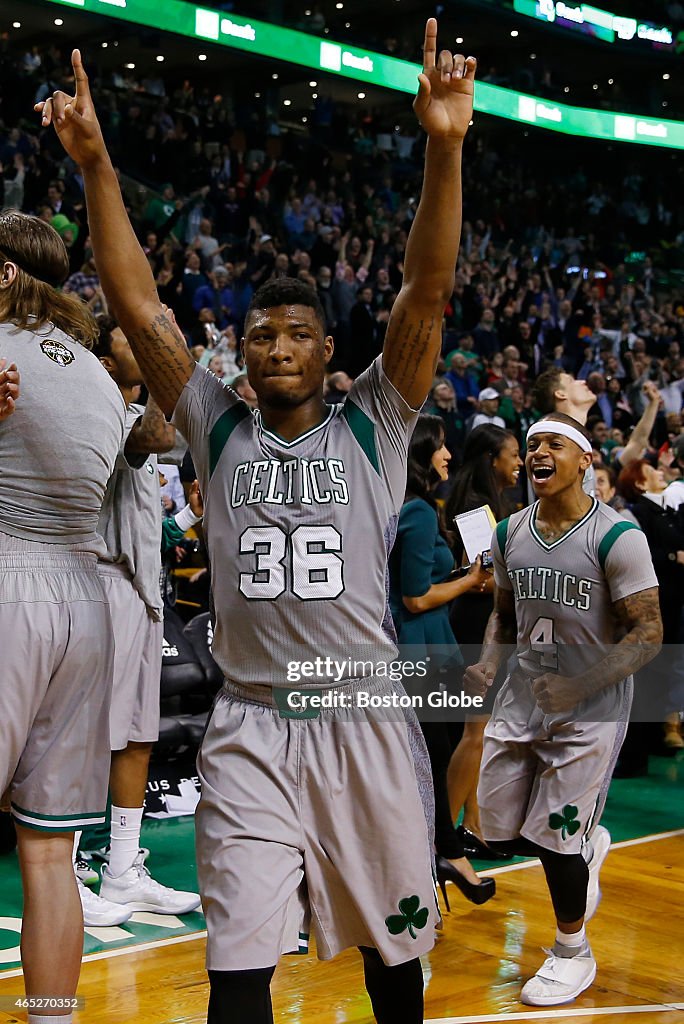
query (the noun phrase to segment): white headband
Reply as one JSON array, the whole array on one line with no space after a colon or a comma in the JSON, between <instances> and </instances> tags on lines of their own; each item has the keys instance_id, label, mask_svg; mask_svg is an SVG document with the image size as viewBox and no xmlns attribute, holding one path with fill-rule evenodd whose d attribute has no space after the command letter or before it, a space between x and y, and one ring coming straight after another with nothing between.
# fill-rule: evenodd
<instances>
[{"instance_id":1,"label":"white headband","mask_svg":"<svg viewBox=\"0 0 684 1024\"><path fill-rule=\"evenodd\" d=\"M591 454L593 450L591 443L581 432L571 425L563 422L550 419L539 421L531 426L528 430L526 437L527 443L532 436L542 433L551 433L561 435L566 437L573 441L583 452Z\"/></svg>"}]
</instances>

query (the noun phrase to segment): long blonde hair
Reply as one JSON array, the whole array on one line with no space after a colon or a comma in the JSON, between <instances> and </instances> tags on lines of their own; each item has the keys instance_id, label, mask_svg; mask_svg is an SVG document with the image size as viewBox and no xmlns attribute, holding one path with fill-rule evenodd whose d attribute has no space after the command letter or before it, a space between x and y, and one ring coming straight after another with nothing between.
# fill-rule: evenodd
<instances>
[{"instance_id":1,"label":"long blonde hair","mask_svg":"<svg viewBox=\"0 0 684 1024\"><path fill-rule=\"evenodd\" d=\"M46 325L53 325L90 350L98 336L98 329L94 318L86 306L75 296L57 290L69 274L69 258L64 242L55 229L37 217L13 210L0 213L0 263L11 262L17 266L17 276L10 286L0 289L0 322L15 324L17 328L35 331Z\"/></svg>"}]
</instances>

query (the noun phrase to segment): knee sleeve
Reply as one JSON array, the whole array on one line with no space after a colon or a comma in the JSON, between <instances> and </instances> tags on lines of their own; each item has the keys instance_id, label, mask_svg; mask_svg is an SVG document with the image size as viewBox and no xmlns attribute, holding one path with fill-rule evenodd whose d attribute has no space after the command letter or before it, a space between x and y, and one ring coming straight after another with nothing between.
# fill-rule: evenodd
<instances>
[{"instance_id":1,"label":"knee sleeve","mask_svg":"<svg viewBox=\"0 0 684 1024\"><path fill-rule=\"evenodd\" d=\"M268 968L238 971L209 971L210 993L207 1024L273 1024L273 1018L270 993L270 983L276 966Z\"/></svg>"},{"instance_id":2,"label":"knee sleeve","mask_svg":"<svg viewBox=\"0 0 684 1024\"><path fill-rule=\"evenodd\" d=\"M580 920L585 915L589 872L588 867L581 854L562 854L540 848L539 856L543 866L556 917L559 922L570 923Z\"/></svg>"},{"instance_id":3,"label":"knee sleeve","mask_svg":"<svg viewBox=\"0 0 684 1024\"><path fill-rule=\"evenodd\" d=\"M514 840L504 841L493 841L487 844L495 851L519 856L538 857L543 865L549 890L557 920L564 923L570 923L581 919L585 914L588 879L589 875L588 868L581 854L563 854L548 850L521 836Z\"/></svg>"},{"instance_id":4,"label":"knee sleeve","mask_svg":"<svg viewBox=\"0 0 684 1024\"><path fill-rule=\"evenodd\" d=\"M365 982L370 998L377 1024L423 1024L423 977L419 958L395 966L389 967L385 965L378 951L374 948L359 947L363 957Z\"/></svg>"}]
</instances>

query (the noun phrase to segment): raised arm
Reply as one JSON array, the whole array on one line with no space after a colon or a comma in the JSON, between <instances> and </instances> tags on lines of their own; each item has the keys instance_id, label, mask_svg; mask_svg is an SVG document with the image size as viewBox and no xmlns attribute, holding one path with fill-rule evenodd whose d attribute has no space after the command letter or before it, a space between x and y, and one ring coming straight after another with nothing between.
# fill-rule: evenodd
<instances>
[{"instance_id":1,"label":"raised arm","mask_svg":"<svg viewBox=\"0 0 684 1024\"><path fill-rule=\"evenodd\" d=\"M8 365L5 359L0 358L0 422L8 418L15 411L15 403L19 396L20 380L20 376L15 364Z\"/></svg>"},{"instance_id":2,"label":"raised arm","mask_svg":"<svg viewBox=\"0 0 684 1024\"><path fill-rule=\"evenodd\" d=\"M648 447L650 435L653 430L661 401L661 397L655 382L649 380L644 383L643 391L648 401L644 412L634 428L620 457L620 463L623 468L637 459L641 458L644 449Z\"/></svg>"},{"instance_id":3,"label":"raised arm","mask_svg":"<svg viewBox=\"0 0 684 1024\"><path fill-rule=\"evenodd\" d=\"M195 364L184 340L160 303L151 269L134 233L125 210L117 178L103 140L79 51L74 49L72 57L76 91L73 97L59 91L34 109L42 113L42 125L47 126L52 123L67 153L80 165L84 180L89 227L98 274L109 305L130 343L149 389L166 416L172 413L184 386L192 374Z\"/></svg>"},{"instance_id":4,"label":"raised arm","mask_svg":"<svg viewBox=\"0 0 684 1024\"><path fill-rule=\"evenodd\" d=\"M423 67L414 110L428 137L421 199L407 244L402 288L392 309L383 351L383 368L393 385L412 408L419 408L426 398L433 380L441 348L443 310L452 295L461 228L461 155L463 142L472 114L476 60L444 50L437 56L437 21L431 17L426 24Z\"/></svg>"}]
</instances>

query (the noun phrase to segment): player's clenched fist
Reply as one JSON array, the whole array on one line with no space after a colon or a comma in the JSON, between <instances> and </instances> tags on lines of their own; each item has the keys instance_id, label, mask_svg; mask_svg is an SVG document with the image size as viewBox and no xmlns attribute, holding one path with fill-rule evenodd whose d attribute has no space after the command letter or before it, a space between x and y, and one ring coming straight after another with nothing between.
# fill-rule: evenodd
<instances>
[{"instance_id":1,"label":"player's clenched fist","mask_svg":"<svg viewBox=\"0 0 684 1024\"><path fill-rule=\"evenodd\" d=\"M80 51L76 49L72 53L72 64L75 82L75 95L71 96L58 89L48 100L35 104L34 109L41 114L43 128L53 124L63 146L71 158L82 167L93 166L106 152L105 146L99 123L96 116L86 73L82 64Z\"/></svg>"},{"instance_id":2,"label":"player's clenched fist","mask_svg":"<svg viewBox=\"0 0 684 1024\"><path fill-rule=\"evenodd\" d=\"M547 673L538 677L532 685L532 692L539 707L545 714L560 713L572 710L582 698L582 694L578 692L578 685L577 680L551 673Z\"/></svg>"},{"instance_id":3,"label":"player's clenched fist","mask_svg":"<svg viewBox=\"0 0 684 1024\"><path fill-rule=\"evenodd\" d=\"M15 364L10 364L8 367L5 359L0 359L0 421L8 418L15 411L15 403L19 396L20 376Z\"/></svg>"},{"instance_id":4,"label":"player's clenched fist","mask_svg":"<svg viewBox=\"0 0 684 1024\"><path fill-rule=\"evenodd\" d=\"M481 662L468 667L464 675L464 679L463 683L465 691L471 696L475 696L484 697L493 683L495 674L495 670L489 663Z\"/></svg>"}]
</instances>

